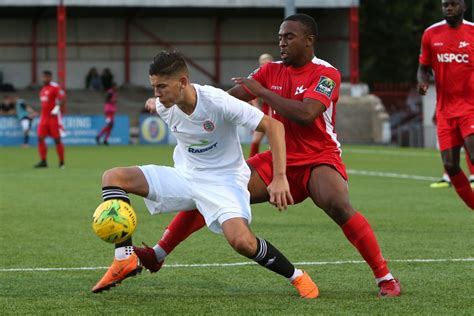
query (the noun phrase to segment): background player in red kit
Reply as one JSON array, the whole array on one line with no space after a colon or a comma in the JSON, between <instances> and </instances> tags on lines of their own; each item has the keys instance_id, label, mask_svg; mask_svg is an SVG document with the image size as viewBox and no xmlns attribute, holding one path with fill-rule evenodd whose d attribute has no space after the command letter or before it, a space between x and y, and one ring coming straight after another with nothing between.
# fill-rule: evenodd
<instances>
[{"instance_id":1,"label":"background player in red kit","mask_svg":"<svg viewBox=\"0 0 474 316\"><path fill-rule=\"evenodd\" d=\"M347 238L354 245L373 271L379 290L378 297L400 295L400 284L392 275L383 257L371 226L361 213L357 212L350 204L349 199L346 170L341 158L341 151L335 130L335 107L339 97L340 79L339 71L326 62L314 56L314 46L317 33L317 25L313 18L304 14L296 14L286 18L280 26L279 35L279 45L282 62L269 63L258 69L248 78L234 78L235 86L229 90L230 94L246 102L258 96L272 107L275 118L284 124L287 149L287 176L295 203L299 203L309 197L339 225ZM204 220L197 211L179 212L169 225L160 241L152 248L146 246L142 248L135 247L135 252L145 267L154 272L159 270L166 255L193 232L204 226ZM269 151L258 154L247 161L252 171L248 186L252 203L269 201L269 193L266 189L272 178L272 157Z\"/></svg>"},{"instance_id":2,"label":"background player in red kit","mask_svg":"<svg viewBox=\"0 0 474 316\"><path fill-rule=\"evenodd\" d=\"M64 108L65 94L61 87L57 83L52 81L52 73L49 71L43 71L42 79L43 83L43 86L40 92L41 110L40 119L37 132L38 136L38 148L41 161L34 166L37 168L47 167L47 146L45 140L48 136L54 139L59 160L59 167L64 169L64 146L61 140L60 130L62 129L61 118L61 113Z\"/></svg>"},{"instance_id":3,"label":"background player in red kit","mask_svg":"<svg viewBox=\"0 0 474 316\"><path fill-rule=\"evenodd\" d=\"M103 145L109 145L108 140L114 125L114 119L117 108L117 93L116 84L112 83L111 87L106 91L106 100L104 106L104 113L106 120L106 124L101 130L96 137L96 141L99 146L101 137L103 137Z\"/></svg>"},{"instance_id":4,"label":"background player in red kit","mask_svg":"<svg viewBox=\"0 0 474 316\"><path fill-rule=\"evenodd\" d=\"M421 49L417 76L419 93L425 95L428 88L430 70L433 69L435 77L437 99L436 110L437 132L443 165L457 193L469 208L474 209L474 195L468 179L460 167L460 150L463 145L468 152L471 162L474 162L474 27L474 23L467 22L463 18L466 8L463 0L442 0L442 10L445 20L437 23L427 28L422 36Z\"/></svg>"}]
</instances>

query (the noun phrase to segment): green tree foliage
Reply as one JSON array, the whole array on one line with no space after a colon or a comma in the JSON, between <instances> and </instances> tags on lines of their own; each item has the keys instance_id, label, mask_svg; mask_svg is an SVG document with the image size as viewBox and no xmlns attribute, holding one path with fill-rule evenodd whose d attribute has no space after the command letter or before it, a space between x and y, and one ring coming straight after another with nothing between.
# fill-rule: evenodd
<instances>
[{"instance_id":1,"label":"green tree foliage","mask_svg":"<svg viewBox=\"0 0 474 316\"><path fill-rule=\"evenodd\" d=\"M441 1L431 0L401 1L387 0L361 0L360 7L360 62L361 80L369 84L388 82L416 82L416 74L421 37L425 28L436 22L443 20L441 9ZM471 1L466 0L467 9L465 19L471 20Z\"/></svg>"}]
</instances>

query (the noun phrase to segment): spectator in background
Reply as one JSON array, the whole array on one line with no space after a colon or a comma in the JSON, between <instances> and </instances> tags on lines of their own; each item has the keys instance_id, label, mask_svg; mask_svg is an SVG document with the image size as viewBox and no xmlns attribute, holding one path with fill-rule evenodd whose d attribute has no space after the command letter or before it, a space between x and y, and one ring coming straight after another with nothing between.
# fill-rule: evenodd
<instances>
[{"instance_id":1,"label":"spectator in background","mask_svg":"<svg viewBox=\"0 0 474 316\"><path fill-rule=\"evenodd\" d=\"M105 103L104 106L104 112L106 120L106 124L99 133L96 137L96 141L99 146L102 137L104 135L103 144L105 145L109 145L108 140L109 137L113 128L114 122L114 117L116 112L117 102L117 93L116 84L112 82L111 88L107 90Z\"/></svg>"},{"instance_id":2,"label":"spectator in background","mask_svg":"<svg viewBox=\"0 0 474 316\"><path fill-rule=\"evenodd\" d=\"M86 89L88 89L98 91L102 89L101 79L97 70L94 66L93 68L90 69L86 77Z\"/></svg>"},{"instance_id":3,"label":"spectator in background","mask_svg":"<svg viewBox=\"0 0 474 316\"><path fill-rule=\"evenodd\" d=\"M0 105L0 115L10 115L15 113L15 105L14 100L11 96L7 95L5 95L1 104Z\"/></svg>"},{"instance_id":4,"label":"spectator in background","mask_svg":"<svg viewBox=\"0 0 474 316\"><path fill-rule=\"evenodd\" d=\"M253 133L252 139L250 147L250 151L249 158L250 158L257 154L259 151L260 144L263 139L265 135L264 133L255 130ZM251 103L262 111L266 115L271 116L271 109L268 104L264 103L261 98L257 98L253 100L252 99ZM273 61L273 56L267 53L265 53L259 56L259 66L261 67L266 64Z\"/></svg>"},{"instance_id":5,"label":"spectator in background","mask_svg":"<svg viewBox=\"0 0 474 316\"><path fill-rule=\"evenodd\" d=\"M23 147L29 147L29 132L30 132L33 119L37 116L37 112L32 109L32 107L27 104L25 100L22 99L17 96L14 97L16 114L21 126L24 136Z\"/></svg>"},{"instance_id":6,"label":"spectator in background","mask_svg":"<svg viewBox=\"0 0 474 316\"><path fill-rule=\"evenodd\" d=\"M112 88L112 87L114 80L113 76L109 68L105 68L102 72L100 77L101 79L101 83L104 90L105 91L107 91Z\"/></svg>"}]
</instances>

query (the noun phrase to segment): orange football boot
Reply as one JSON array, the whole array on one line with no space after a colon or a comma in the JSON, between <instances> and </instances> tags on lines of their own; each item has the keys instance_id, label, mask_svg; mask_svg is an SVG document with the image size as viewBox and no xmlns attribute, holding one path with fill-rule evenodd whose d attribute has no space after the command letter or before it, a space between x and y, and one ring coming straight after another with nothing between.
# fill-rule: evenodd
<instances>
[{"instance_id":1,"label":"orange football boot","mask_svg":"<svg viewBox=\"0 0 474 316\"><path fill-rule=\"evenodd\" d=\"M311 277L306 273L308 272L303 271L303 275L302 275L298 277L292 282L293 287L294 285L300 295L301 298L313 299L318 297L319 295L319 290L316 284L312 281Z\"/></svg>"},{"instance_id":2,"label":"orange football boot","mask_svg":"<svg viewBox=\"0 0 474 316\"><path fill-rule=\"evenodd\" d=\"M114 259L112 264L102 278L92 289L92 293L99 293L103 291L111 288L122 282L126 277L134 276L140 273L142 269L140 262L137 256L133 253L131 256L124 260L120 260Z\"/></svg>"}]
</instances>

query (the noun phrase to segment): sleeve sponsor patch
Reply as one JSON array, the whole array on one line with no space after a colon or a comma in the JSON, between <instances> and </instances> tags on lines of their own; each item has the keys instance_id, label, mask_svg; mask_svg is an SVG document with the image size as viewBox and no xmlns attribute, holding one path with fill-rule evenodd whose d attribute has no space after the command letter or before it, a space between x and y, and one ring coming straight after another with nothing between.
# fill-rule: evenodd
<instances>
[{"instance_id":1,"label":"sleeve sponsor patch","mask_svg":"<svg viewBox=\"0 0 474 316\"><path fill-rule=\"evenodd\" d=\"M319 81L314 90L314 91L322 94L330 98L336 86L336 85L335 81L328 77L324 76L320 76L320 77Z\"/></svg>"},{"instance_id":2,"label":"sleeve sponsor patch","mask_svg":"<svg viewBox=\"0 0 474 316\"><path fill-rule=\"evenodd\" d=\"M260 68L256 68L253 72L248 75L248 78L251 79L252 79L255 74L260 70Z\"/></svg>"}]
</instances>

